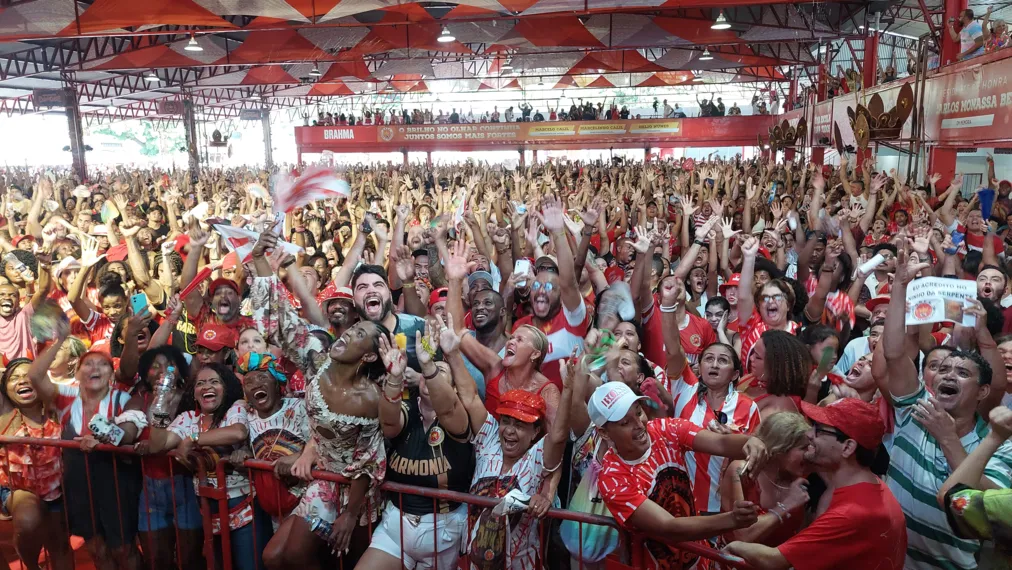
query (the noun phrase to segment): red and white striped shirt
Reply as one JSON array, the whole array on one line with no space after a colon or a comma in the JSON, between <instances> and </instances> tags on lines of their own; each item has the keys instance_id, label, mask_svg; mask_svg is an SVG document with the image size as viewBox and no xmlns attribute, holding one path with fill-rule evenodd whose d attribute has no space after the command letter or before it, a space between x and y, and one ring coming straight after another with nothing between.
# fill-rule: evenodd
<instances>
[{"instance_id":1,"label":"red and white striped shirt","mask_svg":"<svg viewBox=\"0 0 1012 570\"><path fill-rule=\"evenodd\" d=\"M856 320L854 309L854 305L849 295L840 291L831 291L827 297L825 310L836 317L841 320L847 319L852 329L854 327ZM814 295L817 287L818 281L814 274L810 274L805 285L807 293L810 299Z\"/></svg>"},{"instance_id":2,"label":"red and white striped shirt","mask_svg":"<svg viewBox=\"0 0 1012 570\"><path fill-rule=\"evenodd\" d=\"M748 368L748 358L754 345L769 327L762 319L758 311L754 310L752 315L743 328L740 328L739 332L742 338L742 344L740 357L743 366L746 372L751 372ZM788 321L785 331L794 334L800 328L800 324L793 321Z\"/></svg>"},{"instance_id":3,"label":"red and white striped shirt","mask_svg":"<svg viewBox=\"0 0 1012 570\"><path fill-rule=\"evenodd\" d=\"M692 488L697 512L719 512L721 508L721 499L719 485L720 477L725 458L690 451L685 454L687 467L692 481ZM717 413L698 397L699 379L686 367L682 377L672 382L672 394L676 417L689 421L703 429L711 421L717 419ZM750 434L758 427L760 420L759 409L752 399L732 388L728 393L720 410L726 417L726 425L737 427L737 432Z\"/></svg>"}]
</instances>

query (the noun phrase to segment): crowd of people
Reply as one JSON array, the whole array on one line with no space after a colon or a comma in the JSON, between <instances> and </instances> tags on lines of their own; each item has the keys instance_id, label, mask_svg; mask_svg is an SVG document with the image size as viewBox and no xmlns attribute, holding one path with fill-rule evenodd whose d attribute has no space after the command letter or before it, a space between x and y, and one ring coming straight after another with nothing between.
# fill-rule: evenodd
<instances>
[{"instance_id":1,"label":"crowd of people","mask_svg":"<svg viewBox=\"0 0 1012 570\"><path fill-rule=\"evenodd\" d=\"M626 104L619 106L616 100L585 101L581 98L573 101L568 109L557 102L554 107L547 103L543 111L525 101L515 107L511 104L500 111L496 104L491 112L481 112L476 116L473 109L451 108L448 113L443 109L428 108L404 109L377 109L361 108L358 118L352 113L319 111L316 118L311 121L308 114L303 117L306 126L344 126L398 124L455 124L517 122L618 120L656 118L685 118L689 115L677 103L672 107L665 98L662 103L655 97L650 105L653 113L633 113ZM741 108L735 103L726 109L721 97L712 94L710 99L696 100L699 105L698 117L742 115ZM770 109L757 96L752 99L756 114L770 114ZM778 104L772 106L773 114L777 114ZM777 95L772 93L772 101L776 101Z\"/></svg>"},{"instance_id":2,"label":"crowd of people","mask_svg":"<svg viewBox=\"0 0 1012 570\"><path fill-rule=\"evenodd\" d=\"M745 560L755 568L975 568L986 555L1009 562L1012 441L1010 270L1012 187L990 167L985 183L998 194L986 219L978 196L963 198L960 180L907 180L843 158L839 168L772 159L610 164L559 161L511 170L470 161L452 166L356 166L343 171L351 197L308 202L275 215L269 173L245 169L209 172L192 182L185 173L118 169L96 173L84 184L70 176L9 168L1 201L0 345L3 355L0 436L76 441L70 448L10 442L0 454L0 508L13 519L14 546L26 567L73 568L70 535L81 536L97 568L197 568L210 553L237 568L436 568L601 568L605 555L622 553L616 529L545 519L552 506L613 517L619 528L646 536L645 568L725 568L677 544L693 542ZM962 311L976 320L906 326L908 286L928 275L977 283ZM501 499L503 512L421 494L384 491L385 481ZM214 486L227 500L227 515L212 499L203 513L195 489Z\"/></svg>"}]
</instances>

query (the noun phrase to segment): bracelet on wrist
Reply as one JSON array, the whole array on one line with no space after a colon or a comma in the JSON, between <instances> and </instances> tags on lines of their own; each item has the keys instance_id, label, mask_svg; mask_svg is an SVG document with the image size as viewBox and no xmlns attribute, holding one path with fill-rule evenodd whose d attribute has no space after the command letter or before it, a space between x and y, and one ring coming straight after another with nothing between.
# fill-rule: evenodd
<instances>
[{"instance_id":1,"label":"bracelet on wrist","mask_svg":"<svg viewBox=\"0 0 1012 570\"><path fill-rule=\"evenodd\" d=\"M439 373L439 368L436 366L434 366L434 369L431 375L423 371L423 378L427 380L431 380L435 378Z\"/></svg>"},{"instance_id":2,"label":"bracelet on wrist","mask_svg":"<svg viewBox=\"0 0 1012 570\"><path fill-rule=\"evenodd\" d=\"M677 312L678 307L677 303L673 305L661 305L657 308L663 313L673 313Z\"/></svg>"},{"instance_id":3,"label":"bracelet on wrist","mask_svg":"<svg viewBox=\"0 0 1012 570\"><path fill-rule=\"evenodd\" d=\"M415 283L413 282L403 282L402 285L402 289L413 288L415 288Z\"/></svg>"}]
</instances>

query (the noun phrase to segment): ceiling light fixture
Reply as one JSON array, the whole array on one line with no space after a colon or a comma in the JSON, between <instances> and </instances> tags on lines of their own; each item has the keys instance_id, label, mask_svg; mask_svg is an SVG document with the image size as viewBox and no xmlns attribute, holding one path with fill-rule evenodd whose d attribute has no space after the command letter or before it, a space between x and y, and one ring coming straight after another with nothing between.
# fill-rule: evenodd
<instances>
[{"instance_id":1,"label":"ceiling light fixture","mask_svg":"<svg viewBox=\"0 0 1012 570\"><path fill-rule=\"evenodd\" d=\"M186 46L184 47L184 51L195 52L200 52L204 49L196 42L195 38L192 34L190 39Z\"/></svg>"},{"instance_id":2,"label":"ceiling light fixture","mask_svg":"<svg viewBox=\"0 0 1012 570\"><path fill-rule=\"evenodd\" d=\"M727 20L722 9L719 13L715 21L711 26L711 29L718 30L725 30L731 28L731 24Z\"/></svg>"},{"instance_id":3,"label":"ceiling light fixture","mask_svg":"<svg viewBox=\"0 0 1012 570\"><path fill-rule=\"evenodd\" d=\"M699 58L700 61L709 61L713 59L713 57L709 51L708 52L708 48L704 48L704 52L702 54Z\"/></svg>"},{"instance_id":4,"label":"ceiling light fixture","mask_svg":"<svg viewBox=\"0 0 1012 570\"><path fill-rule=\"evenodd\" d=\"M451 34L445 25L442 29L441 35L436 40L441 43L447 43L452 42L457 39Z\"/></svg>"},{"instance_id":5,"label":"ceiling light fixture","mask_svg":"<svg viewBox=\"0 0 1012 570\"><path fill-rule=\"evenodd\" d=\"M314 63L314 67L313 68L309 73L310 76L314 77L318 77L322 76L322 72L319 70L318 63Z\"/></svg>"},{"instance_id":6,"label":"ceiling light fixture","mask_svg":"<svg viewBox=\"0 0 1012 570\"><path fill-rule=\"evenodd\" d=\"M148 73L144 76L144 80L150 82L160 82L160 78L157 76L153 70L151 70L147 72Z\"/></svg>"}]
</instances>

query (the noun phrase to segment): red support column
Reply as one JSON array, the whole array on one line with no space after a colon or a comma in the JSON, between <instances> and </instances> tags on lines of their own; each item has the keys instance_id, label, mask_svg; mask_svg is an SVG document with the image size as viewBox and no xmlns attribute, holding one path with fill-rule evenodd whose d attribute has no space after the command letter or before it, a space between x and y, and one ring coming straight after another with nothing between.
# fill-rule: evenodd
<instances>
[{"instance_id":1,"label":"red support column","mask_svg":"<svg viewBox=\"0 0 1012 570\"><path fill-rule=\"evenodd\" d=\"M536 165L538 162L538 153L537 149L533 149L532 152L532 164Z\"/></svg>"},{"instance_id":2,"label":"red support column","mask_svg":"<svg viewBox=\"0 0 1012 570\"><path fill-rule=\"evenodd\" d=\"M427 167L431 168L432 166L432 152L427 150L426 155L426 163Z\"/></svg>"},{"instance_id":3,"label":"red support column","mask_svg":"<svg viewBox=\"0 0 1012 570\"><path fill-rule=\"evenodd\" d=\"M955 177L957 153L955 148L932 147L929 152L928 157L928 166L927 171L928 175L937 173L941 175L941 178L936 185L936 188L947 188L951 180Z\"/></svg>"},{"instance_id":4,"label":"red support column","mask_svg":"<svg viewBox=\"0 0 1012 570\"><path fill-rule=\"evenodd\" d=\"M402 152L403 160L403 164L404 166L408 166L409 162L409 156L408 151L405 149L400 152Z\"/></svg>"},{"instance_id":5,"label":"red support column","mask_svg":"<svg viewBox=\"0 0 1012 570\"><path fill-rule=\"evenodd\" d=\"M825 147L812 147L811 152L811 157L810 162L817 165L822 166L824 163Z\"/></svg>"},{"instance_id":6,"label":"red support column","mask_svg":"<svg viewBox=\"0 0 1012 570\"><path fill-rule=\"evenodd\" d=\"M958 25L959 16L960 12L966 9L968 4L968 0L945 0L944 5L944 12L942 28L940 32L942 43L941 55L940 60L942 65L946 65L957 61L957 57L960 52L959 42L958 37L955 41L950 37L949 30L949 20L951 19L955 21L957 25L957 34L959 30ZM925 17L931 17L926 14Z\"/></svg>"},{"instance_id":7,"label":"red support column","mask_svg":"<svg viewBox=\"0 0 1012 570\"><path fill-rule=\"evenodd\" d=\"M651 151L650 147L648 147L644 149L644 162L648 164L651 160Z\"/></svg>"},{"instance_id":8,"label":"red support column","mask_svg":"<svg viewBox=\"0 0 1012 570\"><path fill-rule=\"evenodd\" d=\"M878 64L879 33L870 31L864 42L863 82L865 88L873 87L877 80Z\"/></svg>"},{"instance_id":9,"label":"red support column","mask_svg":"<svg viewBox=\"0 0 1012 570\"><path fill-rule=\"evenodd\" d=\"M523 149L519 149L518 151L519 155L519 165L522 167L526 166L525 161L525 154Z\"/></svg>"},{"instance_id":10,"label":"red support column","mask_svg":"<svg viewBox=\"0 0 1012 570\"><path fill-rule=\"evenodd\" d=\"M789 162L794 160L796 152L794 148L785 148L784 153L785 161Z\"/></svg>"}]
</instances>

